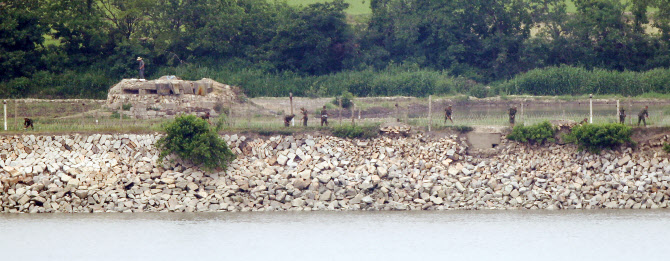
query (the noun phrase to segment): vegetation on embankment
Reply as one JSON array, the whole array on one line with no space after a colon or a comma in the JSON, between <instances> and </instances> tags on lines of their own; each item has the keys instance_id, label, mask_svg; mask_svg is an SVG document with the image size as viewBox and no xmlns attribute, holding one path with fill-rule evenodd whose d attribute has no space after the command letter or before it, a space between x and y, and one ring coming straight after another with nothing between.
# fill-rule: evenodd
<instances>
[{"instance_id":1,"label":"vegetation on embankment","mask_svg":"<svg viewBox=\"0 0 670 261\"><path fill-rule=\"evenodd\" d=\"M482 97L503 94L572 95L589 93L635 95L651 92L667 93L666 68L670 67L670 6L661 1L634 1L627 5L618 0L596 0L574 1L574 9L562 0L517 0L449 1L388 0L369 1L370 18L353 21L347 13L350 6L343 0L295 6L283 1L252 0L242 1L172 1L138 0L116 1L90 0L55 1L24 0L0 2L0 97L104 98L109 87L123 78L137 77L137 56L144 57L147 78L156 78L164 74L174 74L190 79L208 77L218 81L239 86L250 96L285 96L290 92L303 96L333 96L348 91L358 96L378 96L401 95L422 97L431 94L460 94ZM655 10L653 17L648 16L647 10Z\"/></svg>"}]
</instances>

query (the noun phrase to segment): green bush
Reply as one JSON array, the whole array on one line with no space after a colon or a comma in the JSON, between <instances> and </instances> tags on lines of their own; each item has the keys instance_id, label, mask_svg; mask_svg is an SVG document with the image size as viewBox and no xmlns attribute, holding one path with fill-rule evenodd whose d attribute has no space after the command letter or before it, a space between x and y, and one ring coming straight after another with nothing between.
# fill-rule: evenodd
<instances>
[{"instance_id":1,"label":"green bush","mask_svg":"<svg viewBox=\"0 0 670 261\"><path fill-rule=\"evenodd\" d=\"M340 126L336 126L332 128L332 132L334 136L342 138L346 138L355 139L353 138L362 139L368 139L377 137L379 133L379 127L374 125L369 126L351 125L342 125Z\"/></svg>"},{"instance_id":2,"label":"green bush","mask_svg":"<svg viewBox=\"0 0 670 261\"><path fill-rule=\"evenodd\" d=\"M129 111L132 106L132 104L130 103L126 103L128 104L123 104L122 106L122 110L127 111Z\"/></svg>"},{"instance_id":3,"label":"green bush","mask_svg":"<svg viewBox=\"0 0 670 261\"><path fill-rule=\"evenodd\" d=\"M348 91L344 91L342 94L334 99L333 98L332 104L340 106L339 105L338 97L341 100L342 108L348 109L348 108L352 107L354 95L350 92Z\"/></svg>"},{"instance_id":4,"label":"green bush","mask_svg":"<svg viewBox=\"0 0 670 261\"><path fill-rule=\"evenodd\" d=\"M224 140L220 138L215 130L211 128L207 121L193 115L183 115L178 117L173 121L166 124L165 127L166 135L159 139L156 144L160 151L159 160L161 161L167 156L173 153L185 160L189 160L196 165L200 165L209 170L220 168L225 169L228 163L236 157L229 148Z\"/></svg>"},{"instance_id":5,"label":"green bush","mask_svg":"<svg viewBox=\"0 0 670 261\"><path fill-rule=\"evenodd\" d=\"M663 149L666 153L670 153L670 144L668 143L664 143L663 145Z\"/></svg>"},{"instance_id":6,"label":"green bush","mask_svg":"<svg viewBox=\"0 0 670 261\"><path fill-rule=\"evenodd\" d=\"M473 127L465 125L459 125L455 126L450 126L452 129L457 131L461 133L464 133L469 132L473 130Z\"/></svg>"},{"instance_id":7,"label":"green bush","mask_svg":"<svg viewBox=\"0 0 670 261\"><path fill-rule=\"evenodd\" d=\"M527 142L531 144L539 143L542 144L547 141L554 142L555 140L554 135L555 137L556 129L547 121L529 126L518 125L514 127L512 132L506 137L510 140L513 140L521 142Z\"/></svg>"},{"instance_id":8,"label":"green bush","mask_svg":"<svg viewBox=\"0 0 670 261\"><path fill-rule=\"evenodd\" d=\"M619 146L625 143L632 143L631 136L632 132L632 128L623 124L615 123L610 123L606 124L586 124L573 127L570 133L565 136L565 141L573 143L577 143L580 149L586 149L593 153L598 153L603 149L611 149Z\"/></svg>"}]
</instances>

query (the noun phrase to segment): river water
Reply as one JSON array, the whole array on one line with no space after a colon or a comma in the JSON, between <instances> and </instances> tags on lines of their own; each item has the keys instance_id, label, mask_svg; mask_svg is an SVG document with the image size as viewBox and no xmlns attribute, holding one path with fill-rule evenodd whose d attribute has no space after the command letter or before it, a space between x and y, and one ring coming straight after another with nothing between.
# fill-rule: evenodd
<instances>
[{"instance_id":1,"label":"river water","mask_svg":"<svg viewBox=\"0 0 670 261\"><path fill-rule=\"evenodd\" d=\"M0 215L0 260L333 260L596 260L670 260L670 210L616 211L600 210L595 211L430 211L380 212L329 212L207 213L188 214L180 213L40 214Z\"/></svg>"}]
</instances>

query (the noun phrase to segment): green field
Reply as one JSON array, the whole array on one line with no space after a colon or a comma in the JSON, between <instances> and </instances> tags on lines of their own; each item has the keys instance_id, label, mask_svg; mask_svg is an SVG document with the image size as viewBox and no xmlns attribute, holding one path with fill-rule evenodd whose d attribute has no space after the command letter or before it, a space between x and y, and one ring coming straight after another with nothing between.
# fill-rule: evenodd
<instances>
[{"instance_id":1,"label":"green field","mask_svg":"<svg viewBox=\"0 0 670 261\"><path fill-rule=\"evenodd\" d=\"M354 15L367 14L371 13L370 4L370 0L345 0L344 2L349 3L349 8L347 9L347 13ZM324 2L329 2L333 0L286 0L288 4L295 5L307 5L315 3Z\"/></svg>"}]
</instances>

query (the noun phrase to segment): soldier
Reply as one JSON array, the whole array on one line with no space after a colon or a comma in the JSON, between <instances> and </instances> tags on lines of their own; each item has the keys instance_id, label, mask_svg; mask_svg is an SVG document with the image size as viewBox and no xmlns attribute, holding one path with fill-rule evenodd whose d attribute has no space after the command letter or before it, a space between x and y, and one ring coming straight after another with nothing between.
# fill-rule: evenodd
<instances>
[{"instance_id":1,"label":"soldier","mask_svg":"<svg viewBox=\"0 0 670 261\"><path fill-rule=\"evenodd\" d=\"M295 116L294 114L290 115L286 115L284 118L284 123L285 127L289 127L291 121L292 121Z\"/></svg>"},{"instance_id":2,"label":"soldier","mask_svg":"<svg viewBox=\"0 0 670 261\"><path fill-rule=\"evenodd\" d=\"M619 112L619 116L620 122L621 124L625 124L625 120L626 116L624 108L620 108Z\"/></svg>"},{"instance_id":3,"label":"soldier","mask_svg":"<svg viewBox=\"0 0 670 261\"><path fill-rule=\"evenodd\" d=\"M325 125L328 126L328 114L326 108L326 106L324 105L321 111L321 126Z\"/></svg>"},{"instance_id":4,"label":"soldier","mask_svg":"<svg viewBox=\"0 0 670 261\"><path fill-rule=\"evenodd\" d=\"M200 117L202 118L202 119L206 121L210 124L211 124L210 118L211 116L209 112L206 112L206 114Z\"/></svg>"},{"instance_id":5,"label":"soldier","mask_svg":"<svg viewBox=\"0 0 670 261\"><path fill-rule=\"evenodd\" d=\"M583 125L588 123L588 118L584 118L579 124L579 125Z\"/></svg>"},{"instance_id":6,"label":"soldier","mask_svg":"<svg viewBox=\"0 0 670 261\"><path fill-rule=\"evenodd\" d=\"M646 127L646 122L645 118L647 118L649 117L648 112L648 106L644 106L646 107L642 110L640 112L638 115L638 127L640 124L640 122L644 122L644 126Z\"/></svg>"},{"instance_id":7,"label":"soldier","mask_svg":"<svg viewBox=\"0 0 670 261\"><path fill-rule=\"evenodd\" d=\"M24 130L26 130L30 127L33 131L34 130L33 121L32 119L28 118L24 118Z\"/></svg>"},{"instance_id":8,"label":"soldier","mask_svg":"<svg viewBox=\"0 0 670 261\"><path fill-rule=\"evenodd\" d=\"M446 121L449 120L453 125L452 114L452 105L448 105L445 109L445 117L444 122L446 125Z\"/></svg>"},{"instance_id":9,"label":"soldier","mask_svg":"<svg viewBox=\"0 0 670 261\"><path fill-rule=\"evenodd\" d=\"M509 109L509 121L512 127L514 127L515 121L515 116L517 112L517 108L518 107L514 106Z\"/></svg>"},{"instance_id":10,"label":"soldier","mask_svg":"<svg viewBox=\"0 0 670 261\"><path fill-rule=\"evenodd\" d=\"M303 116L302 118L303 122L303 126L307 126L308 119L308 115L307 111L303 106L301 109L301 112Z\"/></svg>"},{"instance_id":11,"label":"soldier","mask_svg":"<svg viewBox=\"0 0 670 261\"><path fill-rule=\"evenodd\" d=\"M144 64L143 58L139 57L137 57L137 60L139 64L138 71L139 69L139 78L140 80L144 80L145 62Z\"/></svg>"}]
</instances>

